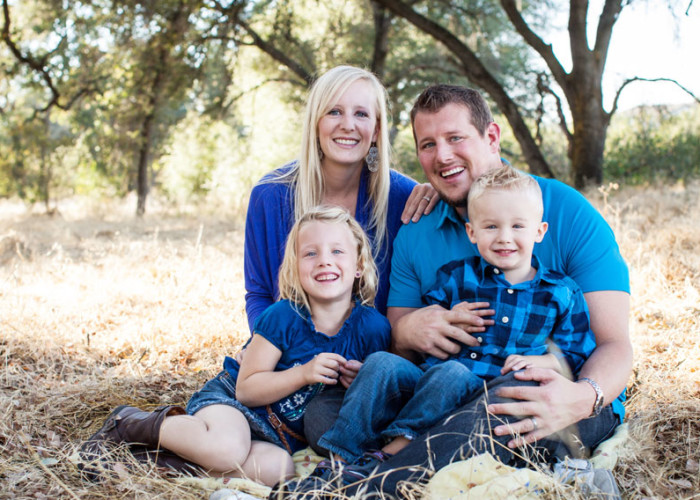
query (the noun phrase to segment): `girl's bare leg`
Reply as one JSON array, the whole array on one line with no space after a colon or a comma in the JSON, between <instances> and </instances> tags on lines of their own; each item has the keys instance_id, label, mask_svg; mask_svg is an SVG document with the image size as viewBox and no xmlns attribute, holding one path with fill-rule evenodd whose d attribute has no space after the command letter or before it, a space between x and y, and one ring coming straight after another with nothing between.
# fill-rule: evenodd
<instances>
[{"instance_id":1,"label":"girl's bare leg","mask_svg":"<svg viewBox=\"0 0 700 500\"><path fill-rule=\"evenodd\" d=\"M235 408L225 405L212 405L204 408L192 416L186 415L169 416L163 422L160 432L160 444L182 457L203 467L213 475L223 475L237 477L246 477L271 486L283 478L294 474L294 468L290 455L283 449L269 443L255 441L251 442L251 435L248 423L243 414Z\"/></svg>"}]
</instances>

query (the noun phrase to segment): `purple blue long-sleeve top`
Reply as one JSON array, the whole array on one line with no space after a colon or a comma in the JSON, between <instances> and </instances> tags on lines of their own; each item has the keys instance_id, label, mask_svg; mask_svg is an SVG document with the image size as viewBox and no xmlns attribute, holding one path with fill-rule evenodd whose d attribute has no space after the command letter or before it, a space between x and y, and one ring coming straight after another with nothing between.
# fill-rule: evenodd
<instances>
[{"instance_id":1,"label":"purple blue long-sleeve top","mask_svg":"<svg viewBox=\"0 0 700 500\"><path fill-rule=\"evenodd\" d=\"M293 168L294 163L290 163L266 175L252 190L248 207L245 232L244 267L246 294L246 309L249 325L251 329L259 315L279 298L278 275L284 252L287 236L294 222L294 185L286 180L282 181L270 181ZM392 169L390 173L390 185L387 221L387 237L375 256L379 277L379 286L374 306L385 315L389 287L389 280L394 239L402 224L400 217L406 202L416 182ZM374 243L374 230L368 228L371 218L372 202L369 196L369 171L364 167L361 177L356 206L355 218L367 233L370 241Z\"/></svg>"}]
</instances>

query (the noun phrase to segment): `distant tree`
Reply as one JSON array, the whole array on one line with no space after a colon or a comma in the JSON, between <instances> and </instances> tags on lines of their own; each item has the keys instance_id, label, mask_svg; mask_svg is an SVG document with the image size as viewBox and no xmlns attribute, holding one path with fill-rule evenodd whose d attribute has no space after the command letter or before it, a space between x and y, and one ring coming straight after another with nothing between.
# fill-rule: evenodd
<instances>
[{"instance_id":1,"label":"distant tree","mask_svg":"<svg viewBox=\"0 0 700 500\"><path fill-rule=\"evenodd\" d=\"M603 155L607 130L612 116L617 108L617 97L610 112L604 109L602 98L602 80L614 26L622 10L632 2L627 0L605 0L602 11L598 17L595 35L589 40L588 20L589 0L550 1L542 0L527 1L523 0L478 1L462 2L454 1L374 0L397 15L406 19L439 42L457 59L460 71L474 84L487 92L507 119L532 171L544 175L551 175L551 171L530 128L526 123L524 109L514 100L501 75L495 72L474 49L473 43L464 35L459 36L452 27L458 18L471 15L484 21L490 16L505 13L510 22L510 29L516 31L524 42L537 54L546 69L530 90L532 94L551 95L555 98L561 127L568 142L568 154L571 161L575 186L581 188L588 184L601 184L603 177ZM547 43L543 34L547 32L549 16L565 7L569 9L568 28L572 66L568 72L555 55L551 44ZM573 123L567 123L563 100L567 106ZM563 99L550 83L555 83L563 95ZM488 9L489 5L499 5L500 10ZM436 9L435 4L442 5L443 9ZM445 9L451 12L446 16Z\"/></svg>"}]
</instances>

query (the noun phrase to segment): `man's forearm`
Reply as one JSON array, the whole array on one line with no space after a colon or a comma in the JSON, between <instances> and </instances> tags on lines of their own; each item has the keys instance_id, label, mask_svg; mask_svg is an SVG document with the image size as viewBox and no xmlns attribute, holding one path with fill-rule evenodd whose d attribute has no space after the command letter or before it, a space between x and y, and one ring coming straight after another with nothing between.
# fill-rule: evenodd
<instances>
[{"instance_id":1,"label":"man's forearm","mask_svg":"<svg viewBox=\"0 0 700 500\"><path fill-rule=\"evenodd\" d=\"M590 292L585 294L591 317L591 327L596 337L597 347L582 367L578 378L587 377L597 382L603 392L606 404L612 402L622 391L628 382L632 367L633 355L631 343L629 337L629 296L626 292L610 291ZM592 386L589 390L594 397L594 391Z\"/></svg>"}]
</instances>

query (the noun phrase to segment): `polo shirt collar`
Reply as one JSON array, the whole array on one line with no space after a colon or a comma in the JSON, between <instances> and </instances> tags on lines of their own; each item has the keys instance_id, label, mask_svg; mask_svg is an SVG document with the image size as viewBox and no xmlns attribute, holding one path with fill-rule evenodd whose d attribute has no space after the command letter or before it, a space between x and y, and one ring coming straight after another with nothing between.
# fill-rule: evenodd
<instances>
[{"instance_id":1,"label":"polo shirt collar","mask_svg":"<svg viewBox=\"0 0 700 500\"><path fill-rule=\"evenodd\" d=\"M463 227L465 222L456 210L456 209L447 203L441 200L437 205L434 210L437 214L438 218L437 227L442 228L452 225Z\"/></svg>"}]
</instances>

